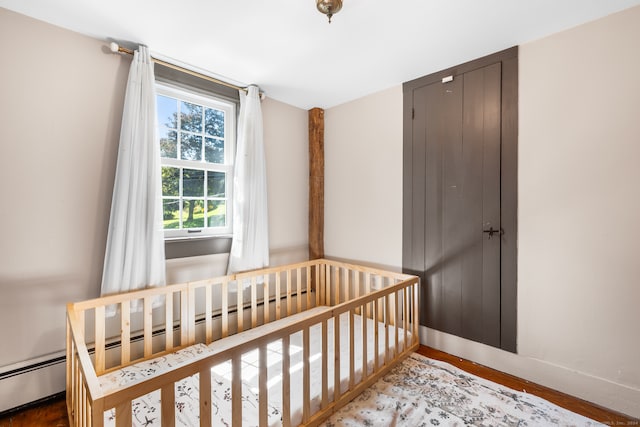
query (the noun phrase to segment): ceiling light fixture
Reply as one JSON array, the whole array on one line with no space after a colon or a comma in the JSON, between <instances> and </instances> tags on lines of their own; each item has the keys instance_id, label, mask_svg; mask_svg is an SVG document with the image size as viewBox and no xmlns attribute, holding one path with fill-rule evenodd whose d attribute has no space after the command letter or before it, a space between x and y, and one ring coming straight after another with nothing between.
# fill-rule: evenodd
<instances>
[{"instance_id":1,"label":"ceiling light fixture","mask_svg":"<svg viewBox=\"0 0 640 427\"><path fill-rule=\"evenodd\" d=\"M328 22L331 23L331 19L333 15L341 10L342 6L342 0L316 0L317 5L317 9L328 17Z\"/></svg>"}]
</instances>

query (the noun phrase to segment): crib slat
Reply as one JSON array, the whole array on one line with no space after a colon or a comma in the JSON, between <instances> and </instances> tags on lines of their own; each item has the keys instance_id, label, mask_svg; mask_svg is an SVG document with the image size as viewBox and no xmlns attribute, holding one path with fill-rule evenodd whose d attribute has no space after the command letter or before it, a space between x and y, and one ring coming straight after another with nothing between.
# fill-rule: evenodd
<instances>
[{"instance_id":1,"label":"crib slat","mask_svg":"<svg viewBox=\"0 0 640 427\"><path fill-rule=\"evenodd\" d=\"M404 335L403 344L404 342L403 348L404 352L408 350L408 330L409 326L408 319L409 319L408 314L409 309L408 302L408 290L406 287L402 289L403 295L403 329Z\"/></svg>"},{"instance_id":2,"label":"crib slat","mask_svg":"<svg viewBox=\"0 0 640 427\"><path fill-rule=\"evenodd\" d=\"M390 309L389 296L388 294L384 296L384 319L385 339L384 346L385 344L384 359L384 365L388 364L389 360L389 323Z\"/></svg>"},{"instance_id":3,"label":"crib slat","mask_svg":"<svg viewBox=\"0 0 640 427\"><path fill-rule=\"evenodd\" d=\"M78 417L82 424L86 423L85 422L85 413L86 395L86 391L84 387L84 384L80 383L79 404L79 406Z\"/></svg>"},{"instance_id":4,"label":"crib slat","mask_svg":"<svg viewBox=\"0 0 640 427\"><path fill-rule=\"evenodd\" d=\"M355 331L354 318L354 311L349 309L349 364L350 368L349 373L349 390L353 389L355 377L355 360L354 358L355 350L354 329Z\"/></svg>"},{"instance_id":5,"label":"crib slat","mask_svg":"<svg viewBox=\"0 0 640 427\"><path fill-rule=\"evenodd\" d=\"M188 344L195 344L195 319L196 305L195 301L197 288L194 286L189 286L188 299L188 303L189 307L188 312L188 321L187 325L189 333L188 334Z\"/></svg>"},{"instance_id":6,"label":"crib slat","mask_svg":"<svg viewBox=\"0 0 640 427\"><path fill-rule=\"evenodd\" d=\"M326 270L324 276L324 283L325 295L324 301L325 305L332 305L331 298L331 288L332 284L331 277L331 266L328 264L326 264Z\"/></svg>"},{"instance_id":7,"label":"crib slat","mask_svg":"<svg viewBox=\"0 0 640 427\"><path fill-rule=\"evenodd\" d=\"M199 383L200 387L199 394L200 420L200 427L211 427L212 423L211 392L211 383L212 377L210 368L206 367L199 372ZM235 426L235 413L233 418ZM172 400L173 407L175 405Z\"/></svg>"},{"instance_id":8,"label":"crib slat","mask_svg":"<svg viewBox=\"0 0 640 427\"><path fill-rule=\"evenodd\" d=\"M393 326L397 326L397 322L396 321L397 317L396 312L397 314L397 300L395 292L391 294L389 294L391 302L390 311L390 325ZM391 280L390 278L383 278L383 284L384 287L390 286L390 283L389 284L384 284L384 283L388 281L390 282Z\"/></svg>"},{"instance_id":9,"label":"crib slat","mask_svg":"<svg viewBox=\"0 0 640 427\"><path fill-rule=\"evenodd\" d=\"M222 314L221 337L224 338L228 336L228 311L229 307L228 294L228 280L223 280L221 288L221 306Z\"/></svg>"},{"instance_id":10,"label":"crib slat","mask_svg":"<svg viewBox=\"0 0 640 427\"><path fill-rule=\"evenodd\" d=\"M83 387L83 411L82 409L83 417L83 424L86 425L88 424L90 408L89 400L86 387Z\"/></svg>"},{"instance_id":11,"label":"crib slat","mask_svg":"<svg viewBox=\"0 0 640 427\"><path fill-rule=\"evenodd\" d=\"M270 323L270 303L269 280L269 275L265 275L263 279L263 320L264 324Z\"/></svg>"},{"instance_id":12,"label":"crib slat","mask_svg":"<svg viewBox=\"0 0 640 427\"><path fill-rule=\"evenodd\" d=\"M161 389L161 425L164 427L175 427L175 385L172 381L168 384L164 385Z\"/></svg>"},{"instance_id":13,"label":"crib slat","mask_svg":"<svg viewBox=\"0 0 640 427\"><path fill-rule=\"evenodd\" d=\"M67 410L71 420L75 425L75 409L74 405L76 401L76 384L75 380L77 375L75 369L77 361L75 351L75 347L74 342L75 341L71 340L71 359L68 359L67 362L70 366L70 377L68 380L70 387L67 388Z\"/></svg>"},{"instance_id":14,"label":"crib slat","mask_svg":"<svg viewBox=\"0 0 640 427\"><path fill-rule=\"evenodd\" d=\"M131 361L130 346L131 331L130 316L130 301L126 301L121 304L121 364L126 364Z\"/></svg>"},{"instance_id":15,"label":"crib slat","mask_svg":"<svg viewBox=\"0 0 640 427\"><path fill-rule=\"evenodd\" d=\"M419 338L418 337L418 330L420 323L418 319L418 281L413 286L413 342L418 342Z\"/></svg>"},{"instance_id":16,"label":"crib slat","mask_svg":"<svg viewBox=\"0 0 640 427\"><path fill-rule=\"evenodd\" d=\"M296 279L296 291L297 313L301 312L302 310L302 272L301 268L297 268L296 271L297 274Z\"/></svg>"},{"instance_id":17,"label":"crib slat","mask_svg":"<svg viewBox=\"0 0 640 427\"><path fill-rule=\"evenodd\" d=\"M152 315L151 298L149 297L143 299L143 318L144 336L143 340L144 350L144 354L145 358L152 356L152 322L153 324Z\"/></svg>"},{"instance_id":18,"label":"crib slat","mask_svg":"<svg viewBox=\"0 0 640 427\"><path fill-rule=\"evenodd\" d=\"M290 427L291 424L290 419L290 337L287 333L282 339L282 399L283 411L282 415L283 427Z\"/></svg>"},{"instance_id":19,"label":"crib slat","mask_svg":"<svg viewBox=\"0 0 640 427\"><path fill-rule=\"evenodd\" d=\"M311 276L310 278L311 272L311 267L307 265L306 270L306 282L305 286L306 294L306 308L307 310L311 308Z\"/></svg>"},{"instance_id":20,"label":"crib slat","mask_svg":"<svg viewBox=\"0 0 640 427\"><path fill-rule=\"evenodd\" d=\"M212 324L212 284L210 283L205 286L205 339L207 345L212 342L213 327Z\"/></svg>"},{"instance_id":21,"label":"crib slat","mask_svg":"<svg viewBox=\"0 0 640 427\"><path fill-rule=\"evenodd\" d=\"M279 320L281 317L281 276L280 272L276 272L275 288L276 286L275 293L275 302L276 320Z\"/></svg>"},{"instance_id":22,"label":"crib slat","mask_svg":"<svg viewBox=\"0 0 640 427\"><path fill-rule=\"evenodd\" d=\"M377 319L378 305L378 299L374 299L372 302L373 314L372 319L374 327L374 363L373 374L378 370L379 362L379 327ZM369 311L369 308L366 309ZM366 316L369 318L369 315Z\"/></svg>"},{"instance_id":23,"label":"crib slat","mask_svg":"<svg viewBox=\"0 0 640 427\"><path fill-rule=\"evenodd\" d=\"M321 337L322 343L322 397L321 408L323 409L327 407L328 403L328 351L327 328L327 320L322 320L322 333Z\"/></svg>"},{"instance_id":24,"label":"crib slat","mask_svg":"<svg viewBox=\"0 0 640 427\"><path fill-rule=\"evenodd\" d=\"M73 342L71 329L70 324L70 320L67 313L66 324L66 347L65 370L65 390L67 390L66 397L66 406L68 411L70 406L72 400L69 391L72 390L71 383L72 385L72 352Z\"/></svg>"},{"instance_id":25,"label":"crib slat","mask_svg":"<svg viewBox=\"0 0 640 427\"><path fill-rule=\"evenodd\" d=\"M268 373L267 368L267 347L264 343L259 349L259 399L259 427L268 427L268 398L267 377Z\"/></svg>"},{"instance_id":26,"label":"crib slat","mask_svg":"<svg viewBox=\"0 0 640 427\"><path fill-rule=\"evenodd\" d=\"M255 276L251 278L251 327L254 328L257 326L257 287L256 278Z\"/></svg>"},{"instance_id":27,"label":"crib slat","mask_svg":"<svg viewBox=\"0 0 640 427\"><path fill-rule=\"evenodd\" d=\"M334 269L334 273L335 295L335 305L339 304L341 299L341 295L340 274L340 267L335 267Z\"/></svg>"},{"instance_id":28,"label":"crib slat","mask_svg":"<svg viewBox=\"0 0 640 427\"><path fill-rule=\"evenodd\" d=\"M362 383L366 380L368 376L368 350L367 346L368 338L368 320L365 316L361 316L362 328ZM361 313L365 313L365 307L363 306L362 308L357 310Z\"/></svg>"},{"instance_id":29,"label":"crib slat","mask_svg":"<svg viewBox=\"0 0 640 427\"><path fill-rule=\"evenodd\" d=\"M180 332L181 330L180 339L181 337L180 344L182 346L187 344L189 336L189 331L191 328L189 325L189 306L188 295L189 293L187 287L180 292L180 300L181 304L180 315Z\"/></svg>"},{"instance_id":30,"label":"crib slat","mask_svg":"<svg viewBox=\"0 0 640 427\"><path fill-rule=\"evenodd\" d=\"M398 328L401 324L398 318L399 314L398 307L398 295L395 291L391 296L393 300L393 305L392 307L395 314L392 318L394 323L394 350L393 355L394 353L394 358L400 354L399 349L399 333Z\"/></svg>"},{"instance_id":31,"label":"crib slat","mask_svg":"<svg viewBox=\"0 0 640 427\"><path fill-rule=\"evenodd\" d=\"M95 367L97 375L99 375L103 373L105 369L105 306L97 306L94 311L95 323Z\"/></svg>"},{"instance_id":32,"label":"crib slat","mask_svg":"<svg viewBox=\"0 0 640 427\"><path fill-rule=\"evenodd\" d=\"M351 277L350 272L351 271L346 268L344 270L344 277L343 279L345 291L345 302L347 302L351 300Z\"/></svg>"},{"instance_id":33,"label":"crib slat","mask_svg":"<svg viewBox=\"0 0 640 427\"><path fill-rule=\"evenodd\" d=\"M334 402L338 401L341 393L340 382L340 370L341 361L340 354L341 356L340 341L340 324L339 317L340 317L337 313L334 317Z\"/></svg>"},{"instance_id":34,"label":"crib slat","mask_svg":"<svg viewBox=\"0 0 640 427\"><path fill-rule=\"evenodd\" d=\"M286 270L286 316L288 316L292 314L292 291L291 274L291 270L287 269L289 270Z\"/></svg>"},{"instance_id":35,"label":"crib slat","mask_svg":"<svg viewBox=\"0 0 640 427\"><path fill-rule=\"evenodd\" d=\"M72 402L73 400L72 409L72 416L74 420L76 425L78 424L78 416L79 410L78 412L79 392L79 385L80 383L78 379L78 359L76 355L74 349L73 365L72 367L73 377L72 381L74 385L72 391Z\"/></svg>"},{"instance_id":36,"label":"crib slat","mask_svg":"<svg viewBox=\"0 0 640 427\"><path fill-rule=\"evenodd\" d=\"M360 272L355 271L354 274L354 298L357 299L360 297ZM362 315L363 315L363 317L365 312L358 309L357 314Z\"/></svg>"},{"instance_id":37,"label":"crib slat","mask_svg":"<svg viewBox=\"0 0 640 427\"><path fill-rule=\"evenodd\" d=\"M365 295L367 295L371 293L371 275L368 271L365 274ZM368 307L367 309L367 318L371 318L371 314ZM377 318L377 314L372 317L375 320Z\"/></svg>"},{"instance_id":38,"label":"crib slat","mask_svg":"<svg viewBox=\"0 0 640 427\"><path fill-rule=\"evenodd\" d=\"M314 271L315 275L315 284L316 302L316 306L320 306L321 304L321 295L323 292L322 290L324 286L323 287L322 275L321 271L325 270L320 268L320 264L316 264L315 267Z\"/></svg>"},{"instance_id":39,"label":"crib slat","mask_svg":"<svg viewBox=\"0 0 640 427\"><path fill-rule=\"evenodd\" d=\"M303 409L303 422L305 423L309 420L310 414L310 364L309 355L310 357L309 327L305 326L303 330Z\"/></svg>"},{"instance_id":40,"label":"crib slat","mask_svg":"<svg viewBox=\"0 0 640 427\"><path fill-rule=\"evenodd\" d=\"M84 421L84 425L90 425L91 415L91 407L86 389L85 390L85 400Z\"/></svg>"},{"instance_id":41,"label":"crib slat","mask_svg":"<svg viewBox=\"0 0 640 427\"><path fill-rule=\"evenodd\" d=\"M237 354L232 358L232 382L231 386L232 412L232 427L242 427L242 389L241 374L242 370L241 363L241 355Z\"/></svg>"},{"instance_id":42,"label":"crib slat","mask_svg":"<svg viewBox=\"0 0 640 427\"><path fill-rule=\"evenodd\" d=\"M125 401L116 407L116 427L131 427L132 423L132 410L131 401Z\"/></svg>"},{"instance_id":43,"label":"crib slat","mask_svg":"<svg viewBox=\"0 0 640 427\"><path fill-rule=\"evenodd\" d=\"M87 407L86 400L87 400L86 391L85 385L81 382L80 406L80 414L79 419L83 425L86 421L86 405Z\"/></svg>"},{"instance_id":44,"label":"crib slat","mask_svg":"<svg viewBox=\"0 0 640 427\"><path fill-rule=\"evenodd\" d=\"M78 391L77 396L78 402L77 400L75 416L79 423L81 423L82 417L82 403L84 387L82 375L81 371L78 363L77 372L78 372L77 379L77 384L76 386Z\"/></svg>"},{"instance_id":45,"label":"crib slat","mask_svg":"<svg viewBox=\"0 0 640 427\"><path fill-rule=\"evenodd\" d=\"M170 351L174 348L173 319L173 293L166 294L165 305L165 351Z\"/></svg>"},{"instance_id":46,"label":"crib slat","mask_svg":"<svg viewBox=\"0 0 640 427\"><path fill-rule=\"evenodd\" d=\"M243 308L244 310L243 286L241 280L236 280L236 291L237 289L236 296L237 296L236 303L236 309L237 317L236 321L237 325L237 333L241 333L244 329L243 324L244 326L244 315Z\"/></svg>"}]
</instances>

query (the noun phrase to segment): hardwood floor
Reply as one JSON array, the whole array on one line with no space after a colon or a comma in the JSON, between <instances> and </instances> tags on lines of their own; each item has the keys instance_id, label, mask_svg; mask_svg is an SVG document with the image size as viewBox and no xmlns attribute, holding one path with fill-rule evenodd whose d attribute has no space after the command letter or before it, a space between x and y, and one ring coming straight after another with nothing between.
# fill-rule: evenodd
<instances>
[{"instance_id":1,"label":"hardwood floor","mask_svg":"<svg viewBox=\"0 0 640 427\"><path fill-rule=\"evenodd\" d=\"M536 395L567 409L608 425L615 426L640 426L640 421L559 392L530 382L457 357L422 345L417 352L428 357L449 363L473 374L514 389ZM4 416L0 420L0 427L35 427L42 426L65 427L69 425L66 410L65 398L60 398L53 401L49 401L37 406Z\"/></svg>"},{"instance_id":2,"label":"hardwood floor","mask_svg":"<svg viewBox=\"0 0 640 427\"><path fill-rule=\"evenodd\" d=\"M50 401L44 402L34 407L23 410L0 418L0 427L32 427L46 426L59 427L68 427L69 425L66 407L66 401L63 397Z\"/></svg>"}]
</instances>

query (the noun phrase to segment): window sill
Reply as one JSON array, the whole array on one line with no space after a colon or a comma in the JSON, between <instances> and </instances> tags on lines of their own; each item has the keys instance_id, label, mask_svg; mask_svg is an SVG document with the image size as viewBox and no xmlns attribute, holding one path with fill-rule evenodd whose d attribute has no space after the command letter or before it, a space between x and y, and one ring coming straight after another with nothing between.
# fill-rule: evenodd
<instances>
[{"instance_id":1,"label":"window sill","mask_svg":"<svg viewBox=\"0 0 640 427\"><path fill-rule=\"evenodd\" d=\"M165 259L183 258L187 257L225 253L229 253L231 248L232 235L201 235L199 236L184 236L179 237L165 238Z\"/></svg>"},{"instance_id":2,"label":"window sill","mask_svg":"<svg viewBox=\"0 0 640 427\"><path fill-rule=\"evenodd\" d=\"M217 235L193 235L173 237L165 237L164 239L165 243L181 242L185 242L197 240L220 239L231 239L233 235L229 234L219 234Z\"/></svg>"}]
</instances>

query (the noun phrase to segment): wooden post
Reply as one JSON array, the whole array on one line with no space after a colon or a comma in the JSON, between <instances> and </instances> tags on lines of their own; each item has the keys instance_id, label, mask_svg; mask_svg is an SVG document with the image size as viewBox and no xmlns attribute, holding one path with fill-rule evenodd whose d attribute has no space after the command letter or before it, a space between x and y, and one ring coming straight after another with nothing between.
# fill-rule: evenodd
<instances>
[{"instance_id":1,"label":"wooden post","mask_svg":"<svg viewBox=\"0 0 640 427\"><path fill-rule=\"evenodd\" d=\"M314 108L309 111L309 224L309 255L310 259L324 258L324 110L320 108Z\"/></svg>"}]
</instances>

